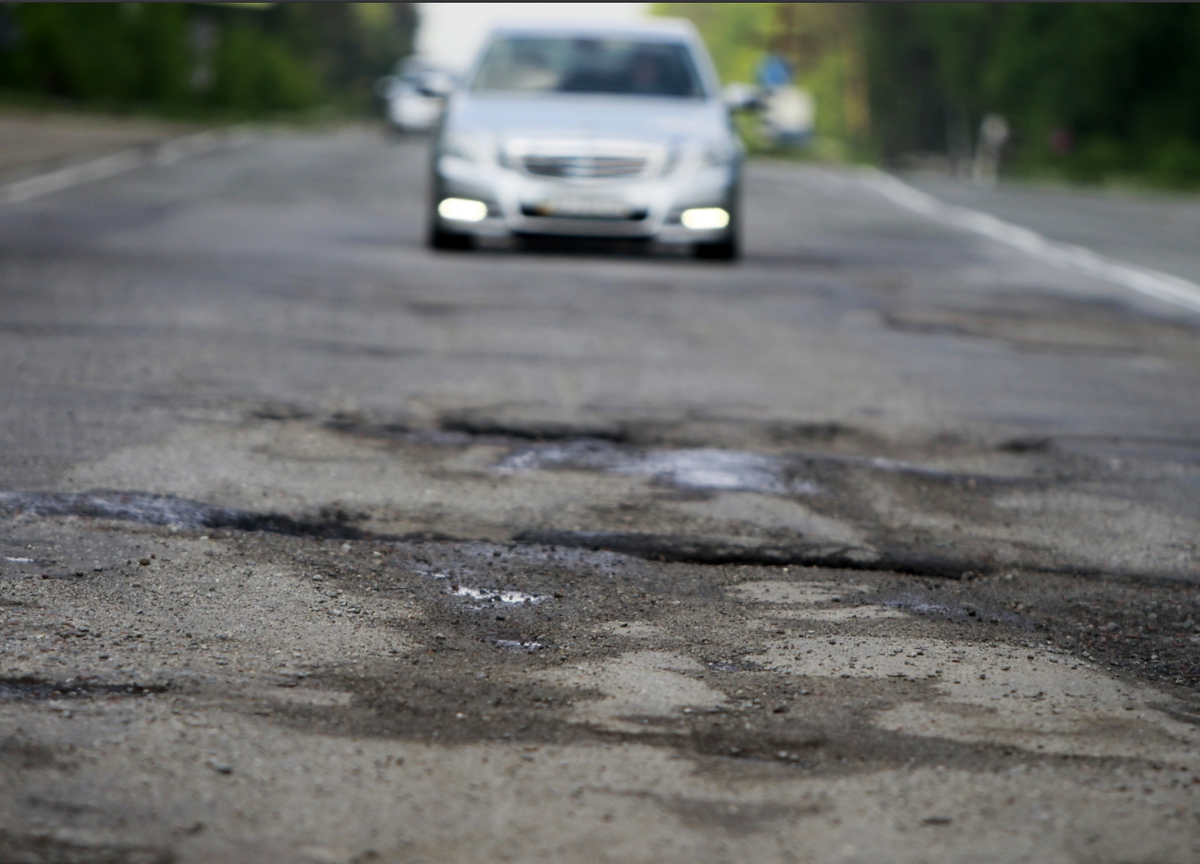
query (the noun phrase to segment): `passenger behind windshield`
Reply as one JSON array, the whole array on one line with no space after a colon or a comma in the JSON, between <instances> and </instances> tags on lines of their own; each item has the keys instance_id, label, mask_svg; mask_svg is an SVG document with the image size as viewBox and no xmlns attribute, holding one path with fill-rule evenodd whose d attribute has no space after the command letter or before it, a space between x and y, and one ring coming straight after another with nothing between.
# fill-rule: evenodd
<instances>
[{"instance_id":1,"label":"passenger behind windshield","mask_svg":"<svg viewBox=\"0 0 1200 864\"><path fill-rule=\"evenodd\" d=\"M694 98L704 98L704 92L687 46L676 43L619 40L552 38L507 38L492 44L473 82L472 90L487 92L544 92L610 94Z\"/></svg>"}]
</instances>

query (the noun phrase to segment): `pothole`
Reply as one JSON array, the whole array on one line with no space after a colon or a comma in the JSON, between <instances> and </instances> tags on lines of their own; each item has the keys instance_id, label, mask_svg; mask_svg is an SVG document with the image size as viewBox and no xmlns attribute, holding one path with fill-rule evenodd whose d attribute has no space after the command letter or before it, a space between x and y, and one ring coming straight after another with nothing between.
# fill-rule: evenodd
<instances>
[{"instance_id":1,"label":"pothole","mask_svg":"<svg viewBox=\"0 0 1200 864\"><path fill-rule=\"evenodd\" d=\"M468 412L448 415L438 424L443 432L458 433L480 437L497 437L541 441L591 439L620 443L627 440L627 434L620 424L601 422L586 423L559 421L548 419L501 419Z\"/></svg>"},{"instance_id":2,"label":"pothole","mask_svg":"<svg viewBox=\"0 0 1200 864\"><path fill-rule=\"evenodd\" d=\"M496 604L505 605L532 605L541 603L549 598L514 590L500 590L475 588L459 585L452 585L446 592L451 596L475 601L492 605Z\"/></svg>"},{"instance_id":3,"label":"pothole","mask_svg":"<svg viewBox=\"0 0 1200 864\"><path fill-rule=\"evenodd\" d=\"M549 600L549 596L529 593L512 588L475 587L462 584L456 578L445 572L436 572L431 574L433 579L450 582L445 594L456 598L474 601L480 605L474 608L501 606L537 605Z\"/></svg>"},{"instance_id":4,"label":"pothole","mask_svg":"<svg viewBox=\"0 0 1200 864\"><path fill-rule=\"evenodd\" d=\"M73 698L87 698L101 695L138 697L162 693L169 689L164 685L146 685L135 683L108 684L88 681L53 682L30 677L0 678L0 700L8 699L37 701Z\"/></svg>"},{"instance_id":5,"label":"pothole","mask_svg":"<svg viewBox=\"0 0 1200 864\"><path fill-rule=\"evenodd\" d=\"M608 473L650 477L688 490L740 491L779 495L814 495L820 491L819 485L808 479L797 476L797 470L788 460L745 451L699 448L631 453L605 441L584 439L569 442L531 446L508 455L493 467L497 473L514 473L553 469L593 470Z\"/></svg>"},{"instance_id":6,"label":"pothole","mask_svg":"<svg viewBox=\"0 0 1200 864\"><path fill-rule=\"evenodd\" d=\"M492 642L496 647L502 650L529 653L534 653L542 650L547 647L544 643L530 640L497 639Z\"/></svg>"},{"instance_id":7,"label":"pothole","mask_svg":"<svg viewBox=\"0 0 1200 864\"><path fill-rule=\"evenodd\" d=\"M324 510L317 519L300 519L282 514L264 513L213 505L168 495L107 490L83 493L0 492L0 515L15 517L26 516L42 517L65 516L126 521L151 525L186 528L232 529L246 531L260 531L297 536L317 536L341 539L362 539L366 533L351 523L362 519L366 514L350 513L334 508Z\"/></svg>"}]
</instances>

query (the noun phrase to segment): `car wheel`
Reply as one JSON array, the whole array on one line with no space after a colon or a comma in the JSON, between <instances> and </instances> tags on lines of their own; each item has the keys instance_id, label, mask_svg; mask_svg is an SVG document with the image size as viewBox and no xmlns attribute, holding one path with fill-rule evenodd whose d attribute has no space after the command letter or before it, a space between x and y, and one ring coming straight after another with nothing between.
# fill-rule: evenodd
<instances>
[{"instance_id":1,"label":"car wheel","mask_svg":"<svg viewBox=\"0 0 1200 864\"><path fill-rule=\"evenodd\" d=\"M735 213L732 217L725 239L719 242L701 243L694 244L692 248L694 257L705 260L724 260L728 261L740 258L740 221Z\"/></svg>"},{"instance_id":2,"label":"car wheel","mask_svg":"<svg viewBox=\"0 0 1200 864\"><path fill-rule=\"evenodd\" d=\"M427 244L430 248L451 251L465 251L473 248L473 239L471 235L444 231L435 226L431 226L429 231Z\"/></svg>"},{"instance_id":3,"label":"car wheel","mask_svg":"<svg viewBox=\"0 0 1200 864\"><path fill-rule=\"evenodd\" d=\"M693 252L696 258L707 260L737 260L740 256L740 251L736 239L732 238L721 242L696 244L693 248Z\"/></svg>"}]
</instances>

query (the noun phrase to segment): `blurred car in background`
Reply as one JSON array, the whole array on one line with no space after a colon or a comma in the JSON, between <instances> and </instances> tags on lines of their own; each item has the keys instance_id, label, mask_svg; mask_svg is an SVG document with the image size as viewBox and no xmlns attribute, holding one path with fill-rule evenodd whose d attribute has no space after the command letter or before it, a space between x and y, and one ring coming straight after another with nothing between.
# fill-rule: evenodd
<instances>
[{"instance_id":1,"label":"blurred car in background","mask_svg":"<svg viewBox=\"0 0 1200 864\"><path fill-rule=\"evenodd\" d=\"M414 56L403 59L397 65L394 73L376 81L376 93L385 102L385 114L390 128L397 133L427 132L436 125L444 105L444 99L439 91L450 89L453 80L449 74L435 67L423 58Z\"/></svg>"},{"instance_id":2,"label":"blurred car in background","mask_svg":"<svg viewBox=\"0 0 1200 864\"><path fill-rule=\"evenodd\" d=\"M663 20L599 29L571 25L507 26L493 31L461 87L445 94L447 103L433 148L428 244L441 249L469 249L476 238L528 235L638 239L690 246L698 257L730 259L738 256L740 175L743 152L708 53L690 22Z\"/></svg>"}]
</instances>

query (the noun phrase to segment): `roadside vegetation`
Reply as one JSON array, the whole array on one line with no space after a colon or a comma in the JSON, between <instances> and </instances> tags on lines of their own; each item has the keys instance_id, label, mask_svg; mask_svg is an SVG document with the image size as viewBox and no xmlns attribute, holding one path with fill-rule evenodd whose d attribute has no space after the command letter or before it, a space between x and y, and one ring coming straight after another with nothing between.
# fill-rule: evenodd
<instances>
[{"instance_id":1,"label":"roadside vegetation","mask_svg":"<svg viewBox=\"0 0 1200 864\"><path fill-rule=\"evenodd\" d=\"M42 109L85 110L207 120L266 118L302 119L362 115L371 108L372 83L411 50L416 18L412 4L218 4L0 3L0 103Z\"/></svg>"},{"instance_id":2,"label":"roadside vegetation","mask_svg":"<svg viewBox=\"0 0 1200 864\"><path fill-rule=\"evenodd\" d=\"M655 13L691 18L705 36L724 81L753 82L758 63L769 52L786 58L796 71L796 83L813 94L817 107L812 153L825 158L868 159L895 165L933 166L960 173L974 156L982 121L989 113L1004 116L1011 131L1003 152L1001 174L1076 182L1143 184L1176 189L1200 189L1200 6L1193 4L787 4L723 4L668 3L655 5ZM755 144L753 123L745 123L752 148Z\"/></svg>"},{"instance_id":3,"label":"roadside vegetation","mask_svg":"<svg viewBox=\"0 0 1200 864\"><path fill-rule=\"evenodd\" d=\"M798 158L871 162L969 173L985 116L1003 115L1011 132L1002 148L1001 175L1064 181L1200 190L1200 4L916 4L658 3L654 13L689 18L699 25L725 82L754 82L759 64L769 52L789 61L799 86L812 93L817 109L813 135L802 149L774 150L752 115L738 120L750 150ZM209 122L269 118L296 121L368 116L373 106L372 83L412 50L417 18L414 4L0 3L0 104L36 109L135 114Z\"/></svg>"}]
</instances>

